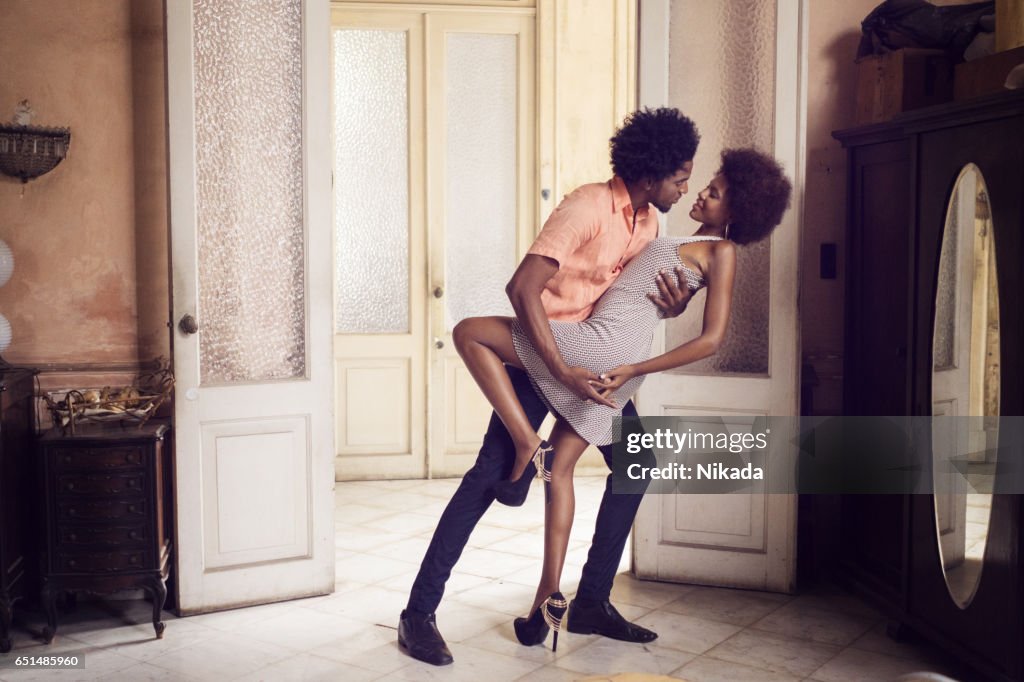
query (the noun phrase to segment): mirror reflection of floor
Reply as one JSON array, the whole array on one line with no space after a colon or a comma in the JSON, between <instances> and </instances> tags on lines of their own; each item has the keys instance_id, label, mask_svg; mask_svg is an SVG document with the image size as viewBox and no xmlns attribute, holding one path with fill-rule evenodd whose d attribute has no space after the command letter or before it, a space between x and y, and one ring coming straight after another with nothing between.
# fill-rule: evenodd
<instances>
[{"instance_id":1,"label":"mirror reflection of floor","mask_svg":"<svg viewBox=\"0 0 1024 682\"><path fill-rule=\"evenodd\" d=\"M966 601L973 593L979 580L982 569L990 518L992 499L992 494L971 493L966 495L966 526L964 538L965 545L964 560L955 566L946 568L946 578L951 592L959 601Z\"/></svg>"}]
</instances>

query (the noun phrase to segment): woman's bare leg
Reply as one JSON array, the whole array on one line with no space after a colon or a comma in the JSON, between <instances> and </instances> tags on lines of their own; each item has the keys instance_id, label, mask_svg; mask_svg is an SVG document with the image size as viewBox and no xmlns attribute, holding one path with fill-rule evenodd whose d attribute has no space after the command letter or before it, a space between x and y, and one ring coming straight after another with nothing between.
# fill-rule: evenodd
<instances>
[{"instance_id":1,"label":"woman's bare leg","mask_svg":"<svg viewBox=\"0 0 1024 682\"><path fill-rule=\"evenodd\" d=\"M541 439L530 423L517 397L504 365L509 364L522 369L512 341L511 325L512 319L507 317L475 317L462 320L453 330L453 340L457 350L478 385L506 427L516 446L516 459L509 480L516 480L522 475Z\"/></svg>"},{"instance_id":2,"label":"woman's bare leg","mask_svg":"<svg viewBox=\"0 0 1024 682\"><path fill-rule=\"evenodd\" d=\"M544 600L554 592L558 591L570 533L573 523L575 507L573 476L576 463L589 444L561 419L557 419L549 441L554 448L555 455L553 459L549 501L545 509L545 541L542 573L533 605L529 613L533 613Z\"/></svg>"}]
</instances>

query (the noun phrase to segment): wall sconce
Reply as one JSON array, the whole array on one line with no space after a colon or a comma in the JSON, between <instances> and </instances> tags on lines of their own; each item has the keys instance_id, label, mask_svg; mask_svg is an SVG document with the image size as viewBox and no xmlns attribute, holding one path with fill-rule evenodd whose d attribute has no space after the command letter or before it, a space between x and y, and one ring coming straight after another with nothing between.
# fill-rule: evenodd
<instances>
[{"instance_id":1,"label":"wall sconce","mask_svg":"<svg viewBox=\"0 0 1024 682\"><path fill-rule=\"evenodd\" d=\"M33 112L27 100L23 100L17 107L13 123L0 125L0 171L6 175L20 179L23 184L50 171L65 158L70 144L70 128L48 128L29 125Z\"/></svg>"},{"instance_id":2,"label":"wall sconce","mask_svg":"<svg viewBox=\"0 0 1024 682\"><path fill-rule=\"evenodd\" d=\"M12 252L6 242L0 239L0 287L6 284L13 274L14 266L14 257ZM6 369L12 366L2 358L2 353L6 352L12 340L13 331L10 323L4 315L0 313L0 370Z\"/></svg>"}]
</instances>

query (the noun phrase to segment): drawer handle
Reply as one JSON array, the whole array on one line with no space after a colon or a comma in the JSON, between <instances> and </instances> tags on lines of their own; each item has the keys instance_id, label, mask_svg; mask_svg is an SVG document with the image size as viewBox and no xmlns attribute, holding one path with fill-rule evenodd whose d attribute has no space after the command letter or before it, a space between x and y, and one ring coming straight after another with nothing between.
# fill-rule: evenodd
<instances>
[{"instance_id":1,"label":"drawer handle","mask_svg":"<svg viewBox=\"0 0 1024 682\"><path fill-rule=\"evenodd\" d=\"M137 531L133 530L129 532L128 537L131 539L138 539L139 535Z\"/></svg>"},{"instance_id":2,"label":"drawer handle","mask_svg":"<svg viewBox=\"0 0 1024 682\"><path fill-rule=\"evenodd\" d=\"M66 489L70 491L70 490L74 490L75 486L74 483L69 483L66 485Z\"/></svg>"},{"instance_id":3,"label":"drawer handle","mask_svg":"<svg viewBox=\"0 0 1024 682\"><path fill-rule=\"evenodd\" d=\"M72 459L70 455L65 455L64 457L64 461L65 463L69 463L73 460Z\"/></svg>"},{"instance_id":4,"label":"drawer handle","mask_svg":"<svg viewBox=\"0 0 1024 682\"><path fill-rule=\"evenodd\" d=\"M69 516L74 516L77 514L77 510L74 508L69 508L68 513Z\"/></svg>"},{"instance_id":5,"label":"drawer handle","mask_svg":"<svg viewBox=\"0 0 1024 682\"><path fill-rule=\"evenodd\" d=\"M76 560L69 560L68 562L68 566L71 567L75 567L77 564Z\"/></svg>"},{"instance_id":6,"label":"drawer handle","mask_svg":"<svg viewBox=\"0 0 1024 682\"><path fill-rule=\"evenodd\" d=\"M75 542L73 541L77 541L78 537L76 533L71 533L68 537L69 540Z\"/></svg>"},{"instance_id":7,"label":"drawer handle","mask_svg":"<svg viewBox=\"0 0 1024 682\"><path fill-rule=\"evenodd\" d=\"M136 511L136 505L128 505L128 509L129 513L135 513Z\"/></svg>"},{"instance_id":8,"label":"drawer handle","mask_svg":"<svg viewBox=\"0 0 1024 682\"><path fill-rule=\"evenodd\" d=\"M139 556L131 556L129 561L133 564L137 564L139 560Z\"/></svg>"},{"instance_id":9,"label":"drawer handle","mask_svg":"<svg viewBox=\"0 0 1024 682\"><path fill-rule=\"evenodd\" d=\"M128 487L133 488L137 487L137 481L131 478L128 482Z\"/></svg>"}]
</instances>

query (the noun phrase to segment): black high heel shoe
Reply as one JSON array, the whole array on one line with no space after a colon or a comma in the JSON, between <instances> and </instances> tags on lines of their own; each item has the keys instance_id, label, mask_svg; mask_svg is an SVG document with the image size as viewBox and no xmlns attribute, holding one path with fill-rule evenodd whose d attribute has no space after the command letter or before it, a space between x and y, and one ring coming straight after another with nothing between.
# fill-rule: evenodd
<instances>
[{"instance_id":1,"label":"black high heel shoe","mask_svg":"<svg viewBox=\"0 0 1024 682\"><path fill-rule=\"evenodd\" d=\"M551 595L531 614L530 618L515 618L514 625L516 636L520 643L526 646L532 646L543 643L550 629L554 631L552 653L557 651L558 632L562 629L562 621L567 608L567 603L563 595L558 591Z\"/></svg>"},{"instance_id":2,"label":"black high heel shoe","mask_svg":"<svg viewBox=\"0 0 1024 682\"><path fill-rule=\"evenodd\" d=\"M526 500L534 474L530 472L532 468L548 484L551 480L551 464L554 453L554 449L546 440L542 440L532 456L531 461L518 479L514 481L502 481L494 485L492 489L496 499L503 504L514 507L521 506Z\"/></svg>"}]
</instances>

